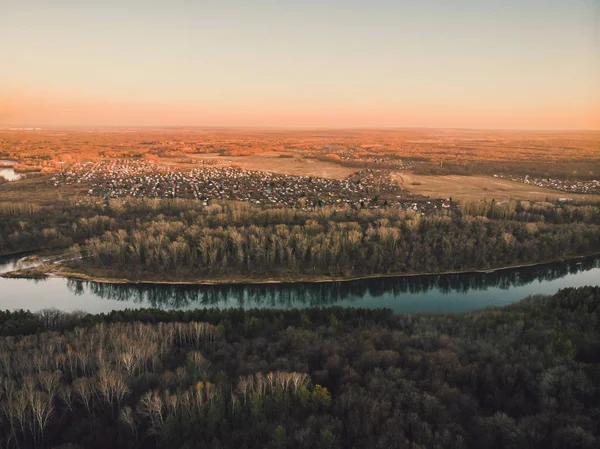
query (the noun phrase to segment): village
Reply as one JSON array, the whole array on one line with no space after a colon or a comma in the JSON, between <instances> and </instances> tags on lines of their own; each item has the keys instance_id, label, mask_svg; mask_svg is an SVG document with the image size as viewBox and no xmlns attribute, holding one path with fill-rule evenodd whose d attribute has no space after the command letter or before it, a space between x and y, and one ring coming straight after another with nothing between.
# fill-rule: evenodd
<instances>
[{"instance_id":1,"label":"village","mask_svg":"<svg viewBox=\"0 0 600 449\"><path fill-rule=\"evenodd\" d=\"M560 179L532 177L528 175L524 176L498 174L493 177L498 178L507 179L512 181L535 185L539 187L551 188L557 190L573 193L588 194L600 194L600 180L577 181Z\"/></svg>"},{"instance_id":2,"label":"village","mask_svg":"<svg viewBox=\"0 0 600 449\"><path fill-rule=\"evenodd\" d=\"M379 166L397 170L410 170L417 164L414 160L402 158L392 151L389 150L376 152L363 148L359 150L351 147L341 146L327 146L316 151L314 150L305 150L304 155L317 159L341 162L351 165L359 164L365 166Z\"/></svg>"},{"instance_id":3,"label":"village","mask_svg":"<svg viewBox=\"0 0 600 449\"><path fill-rule=\"evenodd\" d=\"M146 160L116 160L76 163L52 177L51 181L55 187L78 184L88 188L88 195L109 199L129 196L143 198L192 198L200 200L206 205L212 200L228 200L243 201L266 207L311 208L336 205L346 205L355 209L366 208L395 207L424 213L458 206L445 199L433 199L412 195L402 188L392 178L389 171L369 169L358 171L343 180L304 176L296 176L248 170L234 167L203 167L187 169Z\"/></svg>"}]
</instances>

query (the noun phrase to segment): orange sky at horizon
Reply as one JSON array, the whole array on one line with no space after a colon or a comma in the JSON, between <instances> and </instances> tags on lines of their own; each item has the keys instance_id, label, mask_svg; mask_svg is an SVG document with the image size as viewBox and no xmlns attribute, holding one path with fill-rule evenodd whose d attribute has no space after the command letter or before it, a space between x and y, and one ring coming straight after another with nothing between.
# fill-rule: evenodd
<instances>
[{"instance_id":1,"label":"orange sky at horizon","mask_svg":"<svg viewBox=\"0 0 600 449\"><path fill-rule=\"evenodd\" d=\"M415 105L404 108L370 108L345 105L329 107L317 107L298 106L289 108L240 106L212 106L204 108L191 105L148 103L125 101L120 102L89 98L78 98L20 95L0 92L0 125L9 126L226 126L352 128L369 127L407 127L562 130L581 129L600 130L600 108L563 107L559 110L506 107L500 108L462 106L459 114L455 107L443 105Z\"/></svg>"}]
</instances>

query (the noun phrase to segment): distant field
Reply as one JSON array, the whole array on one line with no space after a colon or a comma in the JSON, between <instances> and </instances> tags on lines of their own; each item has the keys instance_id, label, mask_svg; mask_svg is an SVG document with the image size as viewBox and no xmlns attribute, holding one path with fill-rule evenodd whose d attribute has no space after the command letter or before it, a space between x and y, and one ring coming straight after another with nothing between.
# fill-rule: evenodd
<instances>
[{"instance_id":1,"label":"distant field","mask_svg":"<svg viewBox=\"0 0 600 449\"><path fill-rule=\"evenodd\" d=\"M79 186L71 186L56 188L53 187L50 181L51 175L47 175L39 177L12 182L8 182L0 184L0 202L22 202L35 203L41 205L54 205L56 201L63 200L87 194L87 189Z\"/></svg>"},{"instance_id":2,"label":"distant field","mask_svg":"<svg viewBox=\"0 0 600 449\"><path fill-rule=\"evenodd\" d=\"M500 201L505 199L522 200L543 200L547 198L554 199L564 197L580 200L600 202L600 196L594 195L573 194L497 178L482 176L460 176L456 175L442 176L430 176L418 175L408 172L404 172L393 175L395 179L411 192L432 197L451 197L457 200L470 201L486 199Z\"/></svg>"},{"instance_id":3,"label":"distant field","mask_svg":"<svg viewBox=\"0 0 600 449\"><path fill-rule=\"evenodd\" d=\"M43 129L38 131L0 130L0 159L16 160L22 169L47 173L57 172L73 163L120 158L151 160L186 168L208 166L192 161L202 159L219 161L218 166L234 165L248 170L336 179L342 179L363 168L369 167L396 170L400 163L414 172L398 171L397 179L412 193L461 199L538 199L566 197L583 200L600 201L599 196L580 195L489 177L493 174L584 181L600 179L600 131L546 132L532 132L473 130L413 129L365 130L285 130L217 128L159 128ZM0 201L34 201L51 204L55 198L88 193L77 186L55 189L40 179L0 186Z\"/></svg>"},{"instance_id":4,"label":"distant field","mask_svg":"<svg viewBox=\"0 0 600 449\"><path fill-rule=\"evenodd\" d=\"M248 170L263 171L288 175L310 176L334 179L342 179L357 171L356 168L345 167L333 162L327 162L306 158L295 157L289 154L290 157L280 157L281 153L273 152L241 156L222 156L214 154L196 154L192 156L208 160L218 160L226 162L233 161L235 165Z\"/></svg>"}]
</instances>

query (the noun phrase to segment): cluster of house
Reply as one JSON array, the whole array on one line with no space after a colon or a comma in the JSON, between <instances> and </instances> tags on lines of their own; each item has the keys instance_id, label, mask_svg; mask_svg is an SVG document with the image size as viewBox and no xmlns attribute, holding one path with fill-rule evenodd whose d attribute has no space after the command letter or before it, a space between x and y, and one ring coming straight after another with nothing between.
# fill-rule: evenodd
<instances>
[{"instance_id":1,"label":"cluster of house","mask_svg":"<svg viewBox=\"0 0 600 449\"><path fill-rule=\"evenodd\" d=\"M345 179L340 180L303 176L295 176L246 170L232 167L207 167L184 169L144 160L112 160L90 163L75 164L52 177L54 186L80 184L87 186L89 195L107 198L116 198L125 196L155 198L194 198L208 203L211 199L246 201L259 205L277 207L283 206L308 208L329 205L348 205L354 208L374 208L392 206L424 213L429 211L453 207L450 201L413 198L392 179L388 171L368 169L356 172Z\"/></svg>"},{"instance_id":2,"label":"cluster of house","mask_svg":"<svg viewBox=\"0 0 600 449\"><path fill-rule=\"evenodd\" d=\"M600 194L600 180L576 181L548 178L543 178L533 177L528 175L524 176L506 175L501 174L499 175L494 175L494 177L507 179L528 184L532 184L541 187L545 187L572 193L593 194Z\"/></svg>"},{"instance_id":3,"label":"cluster of house","mask_svg":"<svg viewBox=\"0 0 600 449\"><path fill-rule=\"evenodd\" d=\"M385 165L390 168L405 170L408 170L414 168L416 162L412 161L394 158L383 156L377 156L371 158L372 163L378 164Z\"/></svg>"},{"instance_id":4,"label":"cluster of house","mask_svg":"<svg viewBox=\"0 0 600 449\"><path fill-rule=\"evenodd\" d=\"M315 152L308 151L306 155L317 159L322 158L329 159L336 158L336 159L350 162L381 165L390 168L401 170L406 170L414 168L416 162L386 155L380 153L376 154L371 153L363 149L360 152L353 148L330 146Z\"/></svg>"},{"instance_id":5,"label":"cluster of house","mask_svg":"<svg viewBox=\"0 0 600 449\"><path fill-rule=\"evenodd\" d=\"M201 165L207 165L211 166L218 165L230 165L236 163L232 160L213 159L193 158L189 158L183 161L183 162L188 164Z\"/></svg>"}]
</instances>

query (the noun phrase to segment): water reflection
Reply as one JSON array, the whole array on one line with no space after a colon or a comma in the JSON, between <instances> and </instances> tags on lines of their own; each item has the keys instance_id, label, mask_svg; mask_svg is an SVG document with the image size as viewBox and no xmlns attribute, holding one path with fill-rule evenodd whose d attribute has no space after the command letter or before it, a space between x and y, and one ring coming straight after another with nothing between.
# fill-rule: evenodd
<instances>
[{"instance_id":1,"label":"water reflection","mask_svg":"<svg viewBox=\"0 0 600 449\"><path fill-rule=\"evenodd\" d=\"M34 267L38 265L44 261L32 260L28 260L27 257L36 253L33 251L29 252L24 252L17 255L5 256L0 257L0 274L12 271L28 268Z\"/></svg>"},{"instance_id":2,"label":"water reflection","mask_svg":"<svg viewBox=\"0 0 600 449\"><path fill-rule=\"evenodd\" d=\"M21 175L17 174L12 167L6 167L9 166L16 165L16 161L12 160L4 159L0 159L0 177L1 177L9 181L13 181L21 179Z\"/></svg>"},{"instance_id":3,"label":"water reflection","mask_svg":"<svg viewBox=\"0 0 600 449\"><path fill-rule=\"evenodd\" d=\"M404 296L445 295L454 299L468 293L495 290L505 291L512 290L523 291L519 287L532 286L517 299L536 292L535 286L600 268L600 257L567 262L555 263L534 267L526 267L487 273L471 273L448 275L417 276L362 280L347 282L283 284L195 286L144 284L113 284L66 280L69 292L78 296L90 294L103 299L130 303L132 307L184 308L217 306L222 307L275 307L286 308L333 305L353 305L358 301L362 303L367 297L371 302L370 307L382 307L378 298L387 301Z\"/></svg>"}]
</instances>

